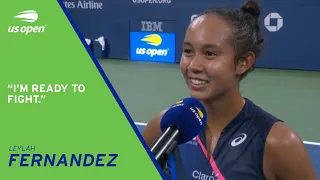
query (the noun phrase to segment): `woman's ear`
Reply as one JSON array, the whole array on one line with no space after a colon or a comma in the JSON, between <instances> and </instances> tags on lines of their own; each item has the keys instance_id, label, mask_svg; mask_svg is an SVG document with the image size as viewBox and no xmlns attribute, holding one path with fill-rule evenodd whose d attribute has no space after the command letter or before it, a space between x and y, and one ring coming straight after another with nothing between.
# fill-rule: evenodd
<instances>
[{"instance_id":1,"label":"woman's ear","mask_svg":"<svg viewBox=\"0 0 320 180\"><path fill-rule=\"evenodd\" d=\"M253 52L250 51L244 55L242 59L240 59L240 62L239 60L237 64L236 71L237 75L239 75L239 76L244 73L248 71L252 66L255 62L255 56Z\"/></svg>"}]
</instances>

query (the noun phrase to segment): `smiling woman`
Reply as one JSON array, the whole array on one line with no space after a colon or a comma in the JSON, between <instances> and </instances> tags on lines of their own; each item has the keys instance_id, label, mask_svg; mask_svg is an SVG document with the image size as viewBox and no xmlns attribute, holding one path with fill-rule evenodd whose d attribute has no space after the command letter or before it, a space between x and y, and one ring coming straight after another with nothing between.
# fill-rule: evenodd
<instances>
[{"instance_id":1,"label":"smiling woman","mask_svg":"<svg viewBox=\"0 0 320 180\"><path fill-rule=\"evenodd\" d=\"M166 171L171 179L195 179L195 172L202 172L196 177L202 180L204 176L212 174L211 178L219 180L229 179L246 180L301 180L318 180L308 154L303 143L297 134L276 117L261 108L248 98L242 97L239 86L241 80L252 70L263 48L263 39L260 33L259 19L260 11L260 5L253 1L248 1L239 9L220 8L216 9L209 9L193 19L186 31L183 46L180 68L191 96L200 100L206 109L208 119L205 129L195 138L196 146L180 145L173 155ZM151 145L153 141L161 135L161 131L159 125L164 112L161 112L150 121L144 131L143 135L147 143Z\"/></svg>"}]
</instances>

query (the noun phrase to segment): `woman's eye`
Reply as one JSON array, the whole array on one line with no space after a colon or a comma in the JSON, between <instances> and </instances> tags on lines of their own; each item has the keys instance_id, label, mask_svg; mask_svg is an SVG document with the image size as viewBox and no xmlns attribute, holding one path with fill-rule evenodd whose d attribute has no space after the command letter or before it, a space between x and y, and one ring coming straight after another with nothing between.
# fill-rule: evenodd
<instances>
[{"instance_id":1,"label":"woman's eye","mask_svg":"<svg viewBox=\"0 0 320 180\"><path fill-rule=\"evenodd\" d=\"M205 56L216 56L216 54L212 52L207 52L209 51L205 52Z\"/></svg>"},{"instance_id":2,"label":"woman's eye","mask_svg":"<svg viewBox=\"0 0 320 180\"><path fill-rule=\"evenodd\" d=\"M189 54L191 54L193 52L189 49L184 49L184 53Z\"/></svg>"}]
</instances>

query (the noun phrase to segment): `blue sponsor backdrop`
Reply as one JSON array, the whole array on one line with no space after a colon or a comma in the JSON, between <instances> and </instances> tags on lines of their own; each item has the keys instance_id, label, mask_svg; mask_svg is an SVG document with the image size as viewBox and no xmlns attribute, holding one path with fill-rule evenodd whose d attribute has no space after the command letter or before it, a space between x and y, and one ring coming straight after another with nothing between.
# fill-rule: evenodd
<instances>
[{"instance_id":1,"label":"blue sponsor backdrop","mask_svg":"<svg viewBox=\"0 0 320 180\"><path fill-rule=\"evenodd\" d=\"M171 33L157 33L151 32L153 33L147 32L131 32L130 35L130 58L131 60L140 61L159 62L163 62L174 63L175 61L175 34Z\"/></svg>"},{"instance_id":2,"label":"blue sponsor backdrop","mask_svg":"<svg viewBox=\"0 0 320 180\"><path fill-rule=\"evenodd\" d=\"M92 0L88 1L68 0L63 0L84 36L94 40L102 36L107 39L108 45L107 49L110 53L95 51L97 57L102 58L109 54L110 58L130 59L130 32L144 31L151 32L176 33L176 48L175 59L178 63L180 60L183 39L185 30L189 23L192 15L199 13L205 9L211 7L225 6L234 7L240 7L244 0L170 0ZM317 14L320 10L320 1L316 0L260 0L263 8L260 21L261 21L262 32L265 38L266 47L262 56L257 63L257 67L289 69L320 70L320 60L317 53L319 48L320 36L320 22ZM96 43L94 48L101 48L100 43Z\"/></svg>"}]
</instances>

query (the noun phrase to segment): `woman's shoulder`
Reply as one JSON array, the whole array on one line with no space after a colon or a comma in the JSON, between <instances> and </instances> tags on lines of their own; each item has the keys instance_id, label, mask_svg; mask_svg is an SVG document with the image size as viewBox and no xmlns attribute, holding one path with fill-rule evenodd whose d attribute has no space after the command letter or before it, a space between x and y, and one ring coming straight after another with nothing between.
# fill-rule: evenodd
<instances>
[{"instance_id":1,"label":"woman's shoulder","mask_svg":"<svg viewBox=\"0 0 320 180\"><path fill-rule=\"evenodd\" d=\"M265 172L268 177L279 177L279 179L315 179L315 172L313 167L307 150L302 140L298 134L281 120L280 119L249 100L251 104L251 106L254 110L252 114L253 123L258 129L260 134L264 139L264 163L269 171ZM302 171L301 167L304 167Z\"/></svg>"},{"instance_id":2,"label":"woman's shoulder","mask_svg":"<svg viewBox=\"0 0 320 180\"><path fill-rule=\"evenodd\" d=\"M283 121L279 118L264 109L256 104L252 101L248 99L246 99L247 102L245 110L247 121L245 121L246 123L250 123L255 130L260 136L260 137L264 144L267 140L268 136L275 125L278 126L278 124L283 124Z\"/></svg>"},{"instance_id":3,"label":"woman's shoulder","mask_svg":"<svg viewBox=\"0 0 320 180\"><path fill-rule=\"evenodd\" d=\"M272 124L279 121L282 122L283 122L282 120L275 115L258 105L254 102L251 100L246 98L247 104L247 116L251 118L255 121L259 121L259 124L264 123L266 123L271 122ZM267 122L264 122L265 121Z\"/></svg>"},{"instance_id":4,"label":"woman's shoulder","mask_svg":"<svg viewBox=\"0 0 320 180\"><path fill-rule=\"evenodd\" d=\"M308 179L313 180L317 179L316 174L307 150L302 140L298 134L292 129L283 123L275 123L268 135L265 145L264 158L269 166L273 176L279 177L281 179Z\"/></svg>"},{"instance_id":5,"label":"woman's shoulder","mask_svg":"<svg viewBox=\"0 0 320 180\"><path fill-rule=\"evenodd\" d=\"M160 127L160 123L162 118L164 114L167 110L168 109L164 110L155 115L147 124L142 134L144 139L149 146L159 137L162 135L161 129Z\"/></svg>"}]
</instances>

